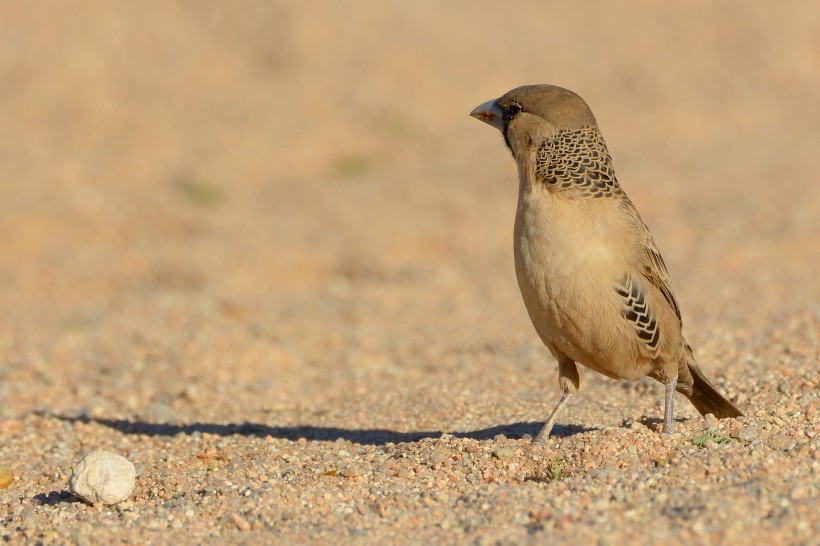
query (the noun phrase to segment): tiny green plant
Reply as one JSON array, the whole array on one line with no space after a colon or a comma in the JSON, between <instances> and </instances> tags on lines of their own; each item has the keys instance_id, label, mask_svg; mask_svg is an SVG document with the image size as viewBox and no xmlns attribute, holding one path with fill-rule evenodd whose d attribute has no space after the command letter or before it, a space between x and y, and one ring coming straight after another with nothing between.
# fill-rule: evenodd
<instances>
[{"instance_id":1,"label":"tiny green plant","mask_svg":"<svg viewBox=\"0 0 820 546\"><path fill-rule=\"evenodd\" d=\"M666 465L668 461L667 457L661 456L657 456L651 459L651 460L653 464L657 467L661 467Z\"/></svg>"},{"instance_id":2,"label":"tiny green plant","mask_svg":"<svg viewBox=\"0 0 820 546\"><path fill-rule=\"evenodd\" d=\"M559 458L553 458L548 464L543 474L529 475L524 481L533 481L545 483L561 480L563 477L563 461Z\"/></svg>"},{"instance_id":3,"label":"tiny green plant","mask_svg":"<svg viewBox=\"0 0 820 546\"><path fill-rule=\"evenodd\" d=\"M699 447L704 447L707 441L711 441L716 444L728 443L732 441L732 439L726 436L717 433L712 431L705 431L700 434L693 437L692 442L695 445Z\"/></svg>"},{"instance_id":4,"label":"tiny green plant","mask_svg":"<svg viewBox=\"0 0 820 546\"><path fill-rule=\"evenodd\" d=\"M559 458L553 458L550 462L547 468L547 481L557 481L562 479L563 475L563 461Z\"/></svg>"},{"instance_id":5,"label":"tiny green plant","mask_svg":"<svg viewBox=\"0 0 820 546\"><path fill-rule=\"evenodd\" d=\"M374 165L372 161L366 156L354 153L350 153L338 157L334 164L334 168L338 176L346 178L353 178L362 176L373 170Z\"/></svg>"},{"instance_id":6,"label":"tiny green plant","mask_svg":"<svg viewBox=\"0 0 820 546\"><path fill-rule=\"evenodd\" d=\"M178 176L173 182L176 189L183 197L193 204L205 207L212 207L224 200L225 194L221 187L209 181L189 176Z\"/></svg>"}]
</instances>

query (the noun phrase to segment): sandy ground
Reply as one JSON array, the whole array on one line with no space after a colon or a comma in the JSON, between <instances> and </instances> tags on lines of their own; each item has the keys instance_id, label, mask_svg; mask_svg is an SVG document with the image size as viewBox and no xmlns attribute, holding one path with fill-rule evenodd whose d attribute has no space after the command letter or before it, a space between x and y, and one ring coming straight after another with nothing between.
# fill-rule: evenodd
<instances>
[{"instance_id":1,"label":"sandy ground","mask_svg":"<svg viewBox=\"0 0 820 546\"><path fill-rule=\"evenodd\" d=\"M820 327L820 8L809 2L662 5L635 3L416 2L260 2L19 2L0 5L0 280L0 462L15 478L0 494L0 536L8 543L77 544L329 543L588 544L818 544ZM598 117L621 182L651 228L664 255L683 310L686 334L708 376L747 413L737 421L705 421L680 397L676 433L665 439L656 433L663 391L655 382L619 383L582 370L582 388L561 417L549 446L531 450L529 443L558 397L556 366L528 322L513 275L511 238L516 186L514 166L498 134L466 116L474 106L522 83L560 84L584 95ZM66 492L73 462L95 447L121 454L138 466L137 486L130 500L116 507L89 507Z\"/></svg>"}]
</instances>

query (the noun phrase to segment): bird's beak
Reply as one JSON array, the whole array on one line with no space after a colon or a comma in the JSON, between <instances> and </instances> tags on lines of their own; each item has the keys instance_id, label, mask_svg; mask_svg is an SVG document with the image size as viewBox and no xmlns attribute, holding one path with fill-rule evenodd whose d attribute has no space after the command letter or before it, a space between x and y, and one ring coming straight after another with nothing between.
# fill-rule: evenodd
<instances>
[{"instance_id":1,"label":"bird's beak","mask_svg":"<svg viewBox=\"0 0 820 546\"><path fill-rule=\"evenodd\" d=\"M498 104L497 99L493 99L476 107L469 115L492 126L501 131L503 131L503 114Z\"/></svg>"}]
</instances>

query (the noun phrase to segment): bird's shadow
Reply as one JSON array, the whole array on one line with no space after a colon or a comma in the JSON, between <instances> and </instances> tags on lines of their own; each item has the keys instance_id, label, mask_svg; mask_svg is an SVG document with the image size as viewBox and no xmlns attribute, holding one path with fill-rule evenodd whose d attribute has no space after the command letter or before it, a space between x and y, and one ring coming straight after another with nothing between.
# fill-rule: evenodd
<instances>
[{"instance_id":1,"label":"bird's shadow","mask_svg":"<svg viewBox=\"0 0 820 546\"><path fill-rule=\"evenodd\" d=\"M643 416L636 421L649 429L660 431L664 422L663 418L659 418ZM673 419L673 423L683 423L689 420L690 418L678 417ZM624 420L621 425L622 427L626 427L628 421Z\"/></svg>"},{"instance_id":2,"label":"bird's shadow","mask_svg":"<svg viewBox=\"0 0 820 546\"><path fill-rule=\"evenodd\" d=\"M116 430L124 434L136 434L150 436L171 436L204 433L220 436L239 435L253 437L271 437L295 441L301 438L308 440L332 442L341 439L352 443L366 445L380 445L419 441L424 439L441 437L445 431L420 431L402 432L385 429L354 429L306 425L290 426L273 426L257 423L197 423L182 424L150 423L139 420L111 419L85 416L71 416L55 415L58 419L68 422L96 423ZM491 439L500 434L512 439L521 439L527 436L534 437L540 430L542 423L536 422L518 422L469 431L455 431L447 433L455 437L482 440ZM551 436L566 437L595 429L574 425L554 425Z\"/></svg>"},{"instance_id":3,"label":"bird's shadow","mask_svg":"<svg viewBox=\"0 0 820 546\"><path fill-rule=\"evenodd\" d=\"M33 501L35 505L47 505L52 506L64 503L70 503L81 502L79 498L75 496L68 491L64 490L60 491L52 491L47 494L43 493L38 494L33 497Z\"/></svg>"}]
</instances>

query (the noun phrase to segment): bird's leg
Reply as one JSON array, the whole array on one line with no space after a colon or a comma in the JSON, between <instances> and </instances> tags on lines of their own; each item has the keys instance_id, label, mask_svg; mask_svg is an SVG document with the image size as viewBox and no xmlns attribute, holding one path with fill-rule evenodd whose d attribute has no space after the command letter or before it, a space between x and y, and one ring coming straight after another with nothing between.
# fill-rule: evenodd
<instances>
[{"instance_id":1,"label":"bird's leg","mask_svg":"<svg viewBox=\"0 0 820 546\"><path fill-rule=\"evenodd\" d=\"M672 425L674 410L674 396L676 389L678 376L676 373L674 376L670 377L664 382L665 386L665 400L664 421L662 429L662 434L670 434L672 430Z\"/></svg>"},{"instance_id":2,"label":"bird's leg","mask_svg":"<svg viewBox=\"0 0 820 546\"><path fill-rule=\"evenodd\" d=\"M541 445L546 443L550 433L554 425L556 417L559 412L566 404L573 394L565 391L552 411L544 425L538 434L533 440L533 444Z\"/></svg>"},{"instance_id":3,"label":"bird's leg","mask_svg":"<svg viewBox=\"0 0 820 546\"><path fill-rule=\"evenodd\" d=\"M533 441L533 444L545 444L554 425L557 416L573 395L578 391L580 378L578 372L577 367L574 361L566 357L559 359L559 383L562 391L562 395L540 431Z\"/></svg>"}]
</instances>

